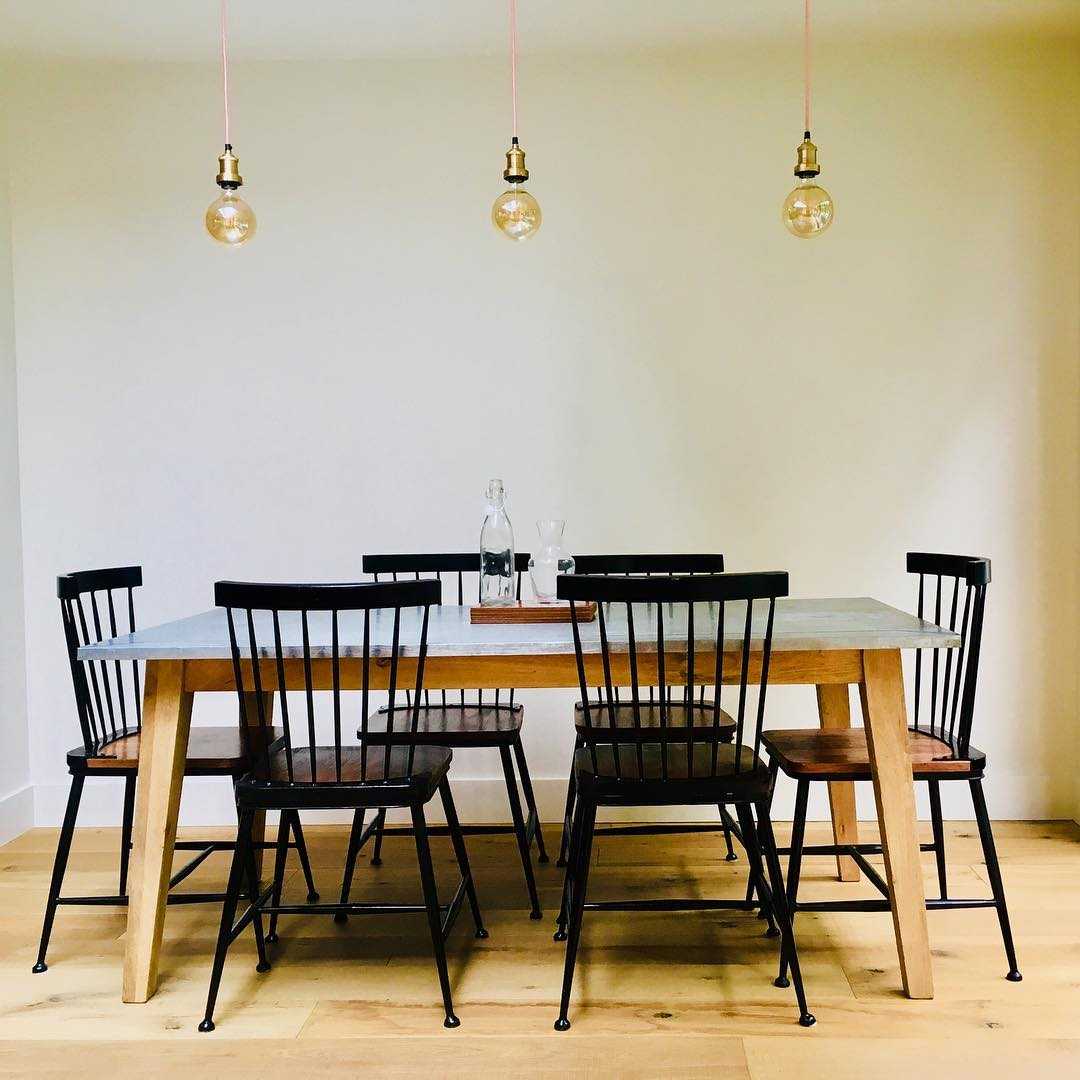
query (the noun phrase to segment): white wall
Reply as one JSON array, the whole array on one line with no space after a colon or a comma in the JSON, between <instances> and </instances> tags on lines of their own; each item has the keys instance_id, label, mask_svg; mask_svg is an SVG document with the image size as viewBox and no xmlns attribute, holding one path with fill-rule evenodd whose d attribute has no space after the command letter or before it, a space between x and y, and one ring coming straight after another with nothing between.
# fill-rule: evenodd
<instances>
[{"instance_id":1,"label":"white wall","mask_svg":"<svg viewBox=\"0 0 1080 1080\"><path fill-rule=\"evenodd\" d=\"M506 479L522 548L537 517L564 514L575 549L723 549L732 568L789 568L795 595L864 595L911 606L902 555L912 547L983 552L994 559L977 743L991 754L990 806L997 816L1066 816L1076 812L1078 384L1080 245L1075 212L1080 54L1077 40L821 40L815 134L839 216L831 233L813 244L792 240L778 222L801 126L798 54L789 41L689 53L525 58L521 131L546 223L529 246L512 247L487 222L508 134L502 60L236 64L233 134L261 231L246 250L218 250L201 231L220 142L213 67L41 64L20 69L11 106L18 156L12 163L29 709L39 822L58 818L64 790L63 752L77 737L53 589L60 570L137 561L145 566L144 622L209 607L214 578L345 579L357 576L364 550L473 547L488 476ZM549 812L558 807L569 742L565 695L528 694L527 748ZM491 756L458 755L458 774L465 813L477 819L503 813ZM810 690L777 692L772 722L812 723ZM188 796L186 818L225 818L229 800L221 785ZM196 723L231 715L231 701L198 701ZM90 813L116 812L105 794Z\"/></svg>"},{"instance_id":2,"label":"white wall","mask_svg":"<svg viewBox=\"0 0 1080 1080\"><path fill-rule=\"evenodd\" d=\"M0 740L4 749L0 756L0 844L33 825L34 809L29 767L29 734L26 708L25 641L16 392L16 373L11 236L11 206L8 182L9 144L5 113L0 112Z\"/></svg>"}]
</instances>

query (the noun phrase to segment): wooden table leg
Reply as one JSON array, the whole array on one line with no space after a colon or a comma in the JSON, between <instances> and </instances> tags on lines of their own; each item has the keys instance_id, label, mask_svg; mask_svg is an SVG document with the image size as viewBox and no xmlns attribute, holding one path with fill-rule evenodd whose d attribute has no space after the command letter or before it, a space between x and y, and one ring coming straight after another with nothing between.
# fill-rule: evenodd
<instances>
[{"instance_id":1,"label":"wooden table leg","mask_svg":"<svg viewBox=\"0 0 1080 1080\"><path fill-rule=\"evenodd\" d=\"M863 678L860 689L886 873L890 890L892 914L904 989L909 997L919 999L933 998L933 985L911 761L908 749L907 721L900 650L877 650L863 652Z\"/></svg>"},{"instance_id":2,"label":"wooden table leg","mask_svg":"<svg viewBox=\"0 0 1080 1080\"><path fill-rule=\"evenodd\" d=\"M858 828L854 782L849 781L833 781L828 783L828 788L834 844L858 844ZM845 684L824 684L816 687L820 727L824 730L839 730L851 728L849 687ZM839 854L836 858L839 881L854 882L860 879L859 865L849 856Z\"/></svg>"},{"instance_id":3,"label":"wooden table leg","mask_svg":"<svg viewBox=\"0 0 1080 1080\"><path fill-rule=\"evenodd\" d=\"M259 727L258 695L254 693L244 693L244 712L247 725L257 731ZM252 835L255 843L265 842L265 811L256 811L254 819ZM262 693L265 721L268 726L273 725L274 691ZM261 882L263 873L265 850L261 848L255 848L256 872Z\"/></svg>"},{"instance_id":4,"label":"wooden table leg","mask_svg":"<svg viewBox=\"0 0 1080 1080\"><path fill-rule=\"evenodd\" d=\"M146 1002L156 990L160 946L175 843L178 811L194 694L183 690L183 660L151 660L146 663L144 699L131 864L129 879L129 907L124 951L123 994L124 1002Z\"/></svg>"}]
</instances>

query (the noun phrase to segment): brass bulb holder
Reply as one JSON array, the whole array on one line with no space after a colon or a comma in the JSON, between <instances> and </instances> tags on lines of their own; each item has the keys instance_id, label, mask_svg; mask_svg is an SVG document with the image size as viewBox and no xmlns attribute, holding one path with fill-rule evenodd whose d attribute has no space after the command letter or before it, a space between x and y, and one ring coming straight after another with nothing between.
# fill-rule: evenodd
<instances>
[{"instance_id":1,"label":"brass bulb holder","mask_svg":"<svg viewBox=\"0 0 1080 1080\"><path fill-rule=\"evenodd\" d=\"M525 153L518 143L518 138L513 136L510 149L506 153L506 160L507 164L503 174L505 180L510 183L522 183L528 180L529 172L525 164Z\"/></svg>"},{"instance_id":2,"label":"brass bulb holder","mask_svg":"<svg viewBox=\"0 0 1080 1080\"><path fill-rule=\"evenodd\" d=\"M797 149L797 160L794 171L794 175L799 178L809 178L817 176L820 172L820 167L817 161L817 147L811 140L809 131L805 131L804 139Z\"/></svg>"},{"instance_id":3,"label":"brass bulb holder","mask_svg":"<svg viewBox=\"0 0 1080 1080\"><path fill-rule=\"evenodd\" d=\"M226 144L223 153L219 157L219 170L216 179L217 184L224 190L235 190L243 184L243 180L239 172L238 159L233 153L231 144Z\"/></svg>"}]
</instances>

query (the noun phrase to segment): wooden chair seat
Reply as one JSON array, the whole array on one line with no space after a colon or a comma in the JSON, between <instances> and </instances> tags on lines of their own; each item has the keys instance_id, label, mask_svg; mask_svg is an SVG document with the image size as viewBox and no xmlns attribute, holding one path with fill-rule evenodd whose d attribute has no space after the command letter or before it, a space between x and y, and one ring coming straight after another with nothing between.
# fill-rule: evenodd
<instances>
[{"instance_id":1,"label":"wooden chair seat","mask_svg":"<svg viewBox=\"0 0 1080 1080\"><path fill-rule=\"evenodd\" d=\"M227 727L191 727L184 775L207 774L238 775L247 769L250 763L245 750L244 738L239 725ZM68 766L74 770L98 772L111 771L137 771L141 735L137 732L130 732L121 736L102 747L96 755L90 755L82 745L67 754ZM281 729L274 729L275 738L281 738Z\"/></svg>"},{"instance_id":2,"label":"wooden chair seat","mask_svg":"<svg viewBox=\"0 0 1080 1080\"><path fill-rule=\"evenodd\" d=\"M314 768L307 748L293 748L292 753L292 774L290 778L287 752L281 747L269 760L269 781L246 775L237 784L238 805L259 808L304 807L317 808L323 805L334 808L411 806L431 799L448 773L452 758L450 749L422 746L367 747L366 752L359 746L341 746L339 772L337 760L338 751L332 746L321 746L314 749Z\"/></svg>"},{"instance_id":3,"label":"wooden chair seat","mask_svg":"<svg viewBox=\"0 0 1080 1080\"><path fill-rule=\"evenodd\" d=\"M689 743L668 741L665 763L663 743L641 744L640 762L637 744L623 743L617 744L618 766L616 770L616 746L609 744L596 745L596 763L588 745L575 752L575 772L578 786L590 789L602 802L608 793L626 799L632 786L640 789L632 795L648 803L655 800L649 789L655 788L655 799L668 806L700 802L715 804L732 795L751 800L767 797L770 782L768 767L747 745L741 747L738 773L735 768L735 748L734 744L698 743L693 744L693 765L690 769Z\"/></svg>"},{"instance_id":4,"label":"wooden chair seat","mask_svg":"<svg viewBox=\"0 0 1080 1080\"><path fill-rule=\"evenodd\" d=\"M736 722L727 711L721 708L718 727L713 726L713 702L693 702L689 713L694 717L693 732L696 738L714 738L718 735L723 741L730 741L736 730ZM639 702L637 722L632 702L614 704L615 727L632 730L638 721L644 729L659 729L661 725L661 710L658 703ZM583 703L579 701L575 706L575 726L579 734L589 730L595 735L598 729L611 724L608 707L605 703L590 701L591 724L586 723ZM687 712L682 701L669 705L666 723L669 728L684 730L687 725Z\"/></svg>"},{"instance_id":5,"label":"wooden chair seat","mask_svg":"<svg viewBox=\"0 0 1080 1080\"><path fill-rule=\"evenodd\" d=\"M771 758L789 777L858 780L871 780L871 773L865 729L854 728L842 730L772 730L763 733L762 743ZM908 744L915 778L924 779L968 778L981 772L985 763L985 755L971 747L968 758L959 758L948 743L925 732L908 730Z\"/></svg>"},{"instance_id":6,"label":"wooden chair seat","mask_svg":"<svg viewBox=\"0 0 1080 1080\"><path fill-rule=\"evenodd\" d=\"M447 702L420 706L416 742L427 745L461 748L511 744L521 730L523 722L523 709L522 705L468 704L464 705ZM407 730L411 723L411 712L406 706L396 706L394 715L392 737L396 743L412 739ZM369 718L367 735L368 741L375 742L386 735L388 711L384 706Z\"/></svg>"}]
</instances>

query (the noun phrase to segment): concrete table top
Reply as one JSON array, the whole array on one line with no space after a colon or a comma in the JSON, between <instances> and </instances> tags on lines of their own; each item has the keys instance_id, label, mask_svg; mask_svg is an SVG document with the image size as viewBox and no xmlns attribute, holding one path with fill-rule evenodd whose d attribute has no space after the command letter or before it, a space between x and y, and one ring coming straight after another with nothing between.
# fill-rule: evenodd
<instances>
[{"instance_id":1,"label":"concrete table top","mask_svg":"<svg viewBox=\"0 0 1080 1080\"><path fill-rule=\"evenodd\" d=\"M910 649L959 647L959 635L871 598L783 599L777 601L773 638L774 651ZM443 605L431 608L428 637L429 656L537 655L573 653L572 629L568 623L473 625L467 607ZM225 610L215 609L79 649L83 660L227 659L231 657ZM342 656L361 656L363 613L340 613L339 634ZM686 606L678 605L665 610L664 629L668 652L686 650ZM712 650L715 639L718 605L695 605L695 635L700 651ZM370 632L372 656L387 656L391 651L392 614L373 613ZM330 614L310 613L309 630L313 656L330 656ZM399 656L416 654L420 623L418 608L402 610ZM726 604L724 638L728 649L740 647L745 619L744 602ZM280 619L285 656L302 657L299 614L282 612ZM627 642L625 606L615 604L606 614L609 640L616 651ZM655 608L635 608L635 633L640 649L655 639ZM272 656L273 636L268 613L255 614L256 636L261 651ZM760 648L768 606L763 600L754 606L752 634L754 644ZM599 652L598 621L580 624L585 651Z\"/></svg>"}]
</instances>

